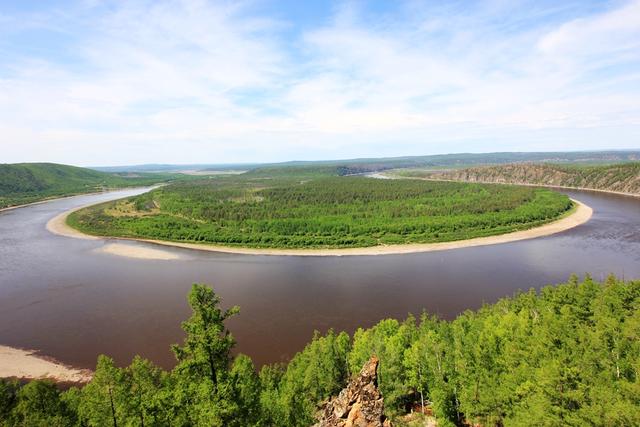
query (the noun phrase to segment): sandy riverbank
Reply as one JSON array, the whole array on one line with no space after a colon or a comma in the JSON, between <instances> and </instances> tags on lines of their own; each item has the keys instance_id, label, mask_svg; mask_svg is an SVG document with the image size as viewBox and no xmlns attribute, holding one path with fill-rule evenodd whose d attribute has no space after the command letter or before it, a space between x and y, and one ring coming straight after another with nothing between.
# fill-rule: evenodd
<instances>
[{"instance_id":1,"label":"sandy riverbank","mask_svg":"<svg viewBox=\"0 0 640 427\"><path fill-rule=\"evenodd\" d=\"M437 251L505 243L547 236L571 229L588 221L591 217L593 212L591 208L576 200L573 200L577 208L569 215L556 221L532 229L493 236L448 242L436 243L388 245L360 248L326 249L265 249L230 247L226 246L163 241L148 239L116 238L103 238L111 240L128 240L151 243L159 245L205 251L254 255L297 256L352 256L400 254ZM72 228L66 224L66 217L80 207L56 216L47 224L47 228L50 232L60 235L77 238L102 239L101 237L90 236ZM120 244L112 246L109 250L110 254L130 257L145 258L146 248ZM161 256L158 252L164 252L153 248L156 256ZM171 252L165 252L163 256L171 256Z\"/></svg>"},{"instance_id":2,"label":"sandy riverbank","mask_svg":"<svg viewBox=\"0 0 640 427\"><path fill-rule=\"evenodd\" d=\"M0 345L0 378L41 379L48 378L60 382L82 383L91 380L91 372L87 370L74 369L52 360L36 355L34 351L19 349Z\"/></svg>"},{"instance_id":3,"label":"sandy riverbank","mask_svg":"<svg viewBox=\"0 0 640 427\"><path fill-rule=\"evenodd\" d=\"M64 212L56 216L47 222L46 227L48 231L54 234L69 237L92 240L98 240L99 237L88 235L77 230L69 226L66 221L69 215L79 210L94 204L88 204Z\"/></svg>"}]
</instances>

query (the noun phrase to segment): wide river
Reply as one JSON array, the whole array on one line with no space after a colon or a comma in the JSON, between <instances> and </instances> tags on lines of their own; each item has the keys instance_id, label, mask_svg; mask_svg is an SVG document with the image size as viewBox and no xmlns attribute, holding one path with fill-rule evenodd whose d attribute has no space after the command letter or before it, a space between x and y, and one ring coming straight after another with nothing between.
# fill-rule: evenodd
<instances>
[{"instance_id":1,"label":"wide river","mask_svg":"<svg viewBox=\"0 0 640 427\"><path fill-rule=\"evenodd\" d=\"M193 282L211 284L227 305L239 305L242 313L229 323L238 343L237 349L251 356L258 365L286 359L302 348L316 330L337 329L351 332L358 326L367 327L386 317L405 318L408 313L432 312L450 320L465 309L473 309L523 289L565 281L572 272L601 279L612 273L625 278L640 278L640 199L592 192L562 191L592 207L595 213L588 223L553 236L498 245L425 253L377 256L304 257L237 255L161 247L180 256L177 260L162 261L125 258L96 251L108 241L75 239L51 234L45 227L50 218L75 206L133 195L142 190L129 190L97 195L77 196L0 213L0 344L38 350L70 365L92 368L99 353L110 354L120 364L127 364L134 354L140 354L167 368L174 364L170 344L182 341L180 322L190 315L185 296ZM131 245L154 246L142 243L122 242Z\"/></svg>"}]
</instances>

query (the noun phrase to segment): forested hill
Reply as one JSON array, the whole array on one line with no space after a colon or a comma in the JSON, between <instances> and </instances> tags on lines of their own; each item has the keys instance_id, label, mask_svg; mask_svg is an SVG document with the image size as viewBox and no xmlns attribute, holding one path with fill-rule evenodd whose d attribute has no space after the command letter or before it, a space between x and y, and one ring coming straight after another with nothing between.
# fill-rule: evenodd
<instances>
[{"instance_id":1,"label":"forested hill","mask_svg":"<svg viewBox=\"0 0 640 427\"><path fill-rule=\"evenodd\" d=\"M92 381L80 389L74 388L62 393L51 382L33 381L25 386L0 379L0 426L112 426L121 425L176 426L311 426L324 402L338 393L374 354L379 358L378 383L384 402L384 412L397 425L426 425L419 413L433 413L439 426L640 426L640 281L623 282L611 277L603 283L573 277L565 284L521 293L475 311L467 311L451 322L426 315L401 321L387 319L370 328L357 330L352 337L343 332L318 335L287 364L266 365L257 373L249 356L231 354L234 340L224 323L239 312L237 307L221 310L219 297L207 286L194 285L188 298L194 314L184 324L185 344L172 346L178 364L168 373L137 356L129 367L117 368L111 358L100 356Z\"/></svg>"},{"instance_id":2,"label":"forested hill","mask_svg":"<svg viewBox=\"0 0 640 427\"><path fill-rule=\"evenodd\" d=\"M640 194L640 162L633 162L610 165L577 165L535 164L531 163L488 166L446 171L423 171L415 170L402 172L402 176L409 176L435 178L458 181L498 183L527 184L559 186L594 189L621 192L635 194Z\"/></svg>"},{"instance_id":3,"label":"forested hill","mask_svg":"<svg viewBox=\"0 0 640 427\"><path fill-rule=\"evenodd\" d=\"M97 191L107 188L113 188L146 185L170 179L171 175L147 174L112 174L79 167L49 163L22 163L20 164L0 164L0 208L28 203L53 197Z\"/></svg>"},{"instance_id":4,"label":"forested hill","mask_svg":"<svg viewBox=\"0 0 640 427\"><path fill-rule=\"evenodd\" d=\"M299 173L302 169L306 173L311 170L321 174L345 175L398 168L455 168L494 164L533 162L579 163L588 164L616 163L640 160L640 150L610 150L602 151L548 152L504 152L482 153L461 153L415 156L343 159L339 160L292 161L278 163L204 164L179 165L175 164L155 164L103 167L92 168L104 172L177 172L187 170L214 171L243 170L250 171L256 169L260 169L257 175L264 174L273 175Z\"/></svg>"}]
</instances>

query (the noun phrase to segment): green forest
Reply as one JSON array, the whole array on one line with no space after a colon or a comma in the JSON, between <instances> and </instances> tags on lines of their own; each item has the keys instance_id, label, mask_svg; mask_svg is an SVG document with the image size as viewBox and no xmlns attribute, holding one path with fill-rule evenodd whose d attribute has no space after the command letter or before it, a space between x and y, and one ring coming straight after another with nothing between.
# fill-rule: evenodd
<instances>
[{"instance_id":1,"label":"green forest","mask_svg":"<svg viewBox=\"0 0 640 427\"><path fill-rule=\"evenodd\" d=\"M116 188L151 185L156 183L169 181L181 176L174 174L155 174L151 173L121 174L106 173L84 168L50 163L24 163L22 164L0 164L0 209L56 197L99 191Z\"/></svg>"},{"instance_id":2,"label":"green forest","mask_svg":"<svg viewBox=\"0 0 640 427\"><path fill-rule=\"evenodd\" d=\"M299 173L280 176L266 176L258 170L240 176L211 178L197 181L177 182L145 194L84 209L69 216L68 224L84 232L96 235L147 238L163 240L264 248L330 248L361 247L390 244L443 242L499 234L530 228L556 219L572 210L572 203L567 196L548 190L523 187L409 180L382 180L363 177L329 176L325 170L303 168Z\"/></svg>"},{"instance_id":3,"label":"green forest","mask_svg":"<svg viewBox=\"0 0 640 427\"><path fill-rule=\"evenodd\" d=\"M193 315L182 324L185 334L184 343L172 347L177 362L174 369L166 372L137 356L128 367L117 367L108 356L99 356L93 379L86 385L62 391L51 381L39 380L24 384L0 379L0 426L307 426L313 424L321 403L337 393L373 354L380 358L379 385L384 397L386 414L400 427L407 412L434 414L439 426L481 425L486 426L640 426L640 281L622 281L612 277L601 283L587 277L581 281L575 276L566 283L518 293L475 311L466 311L450 322L425 314L403 320L387 319L368 329L359 329L351 336L344 332L316 333L310 343L286 364L264 365L258 372L248 356L233 353L234 339L224 323L239 312L238 306L222 310L220 298L206 285L194 285L188 296Z\"/></svg>"}]
</instances>

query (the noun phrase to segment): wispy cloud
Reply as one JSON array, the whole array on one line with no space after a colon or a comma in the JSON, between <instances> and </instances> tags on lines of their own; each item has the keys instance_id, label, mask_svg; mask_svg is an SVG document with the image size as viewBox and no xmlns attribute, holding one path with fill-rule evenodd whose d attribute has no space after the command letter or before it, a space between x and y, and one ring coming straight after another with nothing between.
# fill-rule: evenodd
<instances>
[{"instance_id":1,"label":"wispy cloud","mask_svg":"<svg viewBox=\"0 0 640 427\"><path fill-rule=\"evenodd\" d=\"M410 2L382 10L367 9L364 3L341 3L326 12L330 18L309 22L294 33L284 14L264 14L264 2L211 2L195 0L159 2L90 2L58 5L47 10L0 10L0 56L0 134L4 161L49 160L86 164L149 162L202 162L249 161L466 151L605 148L638 147L640 129L640 0L608 4L564 3L560 6L535 2L448 3L444 6Z\"/></svg>"}]
</instances>

